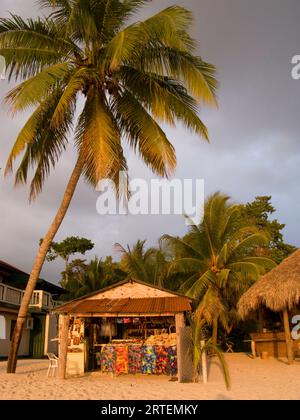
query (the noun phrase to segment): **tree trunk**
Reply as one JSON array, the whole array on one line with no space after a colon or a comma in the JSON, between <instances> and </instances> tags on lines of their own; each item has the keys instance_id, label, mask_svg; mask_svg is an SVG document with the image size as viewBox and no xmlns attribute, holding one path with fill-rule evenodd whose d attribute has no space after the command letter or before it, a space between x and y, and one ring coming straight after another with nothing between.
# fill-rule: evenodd
<instances>
[{"instance_id":1,"label":"tree trunk","mask_svg":"<svg viewBox=\"0 0 300 420\"><path fill-rule=\"evenodd\" d=\"M36 285L49 248L63 220L68 209L81 174L84 162L83 158L78 158L78 159L74 168L66 189L60 207L50 227L41 244L36 257L26 288L20 307L17 320L13 334L7 367L7 373L15 373L16 369L18 351L22 336L23 327L26 319L31 298Z\"/></svg>"},{"instance_id":2,"label":"tree trunk","mask_svg":"<svg viewBox=\"0 0 300 420\"><path fill-rule=\"evenodd\" d=\"M217 317L213 319L213 326L212 337L212 341L213 345L217 345L218 343L218 319L219 321L218 317Z\"/></svg>"},{"instance_id":3,"label":"tree trunk","mask_svg":"<svg viewBox=\"0 0 300 420\"><path fill-rule=\"evenodd\" d=\"M293 348L293 343L291 338L291 334L289 320L289 316L288 311L286 308L283 312L284 325L286 342L287 352L287 356L289 364L292 364L294 359Z\"/></svg>"}]
</instances>

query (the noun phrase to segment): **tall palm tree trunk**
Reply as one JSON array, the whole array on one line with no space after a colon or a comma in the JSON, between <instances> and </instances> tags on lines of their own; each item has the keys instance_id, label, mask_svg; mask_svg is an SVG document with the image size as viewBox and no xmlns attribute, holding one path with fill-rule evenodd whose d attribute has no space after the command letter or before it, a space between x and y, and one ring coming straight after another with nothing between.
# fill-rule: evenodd
<instances>
[{"instance_id":1,"label":"tall palm tree trunk","mask_svg":"<svg viewBox=\"0 0 300 420\"><path fill-rule=\"evenodd\" d=\"M212 338L212 342L214 346L215 344L215 347L218 343L218 319L219 321L218 317L215 317L213 320L213 325Z\"/></svg>"},{"instance_id":2,"label":"tall palm tree trunk","mask_svg":"<svg viewBox=\"0 0 300 420\"><path fill-rule=\"evenodd\" d=\"M13 334L7 367L7 373L15 373L17 362L17 356L22 336L23 327L26 319L31 298L35 288L49 248L64 218L74 194L77 185L81 175L84 161L83 158L79 157L74 168L65 191L60 207L50 227L41 244L36 257L26 288L20 307L17 320Z\"/></svg>"}]
</instances>

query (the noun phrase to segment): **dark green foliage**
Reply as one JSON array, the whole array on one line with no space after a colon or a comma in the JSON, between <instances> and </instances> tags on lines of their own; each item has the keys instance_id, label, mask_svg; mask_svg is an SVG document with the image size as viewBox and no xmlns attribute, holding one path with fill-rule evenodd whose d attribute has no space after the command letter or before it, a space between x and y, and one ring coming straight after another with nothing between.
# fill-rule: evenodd
<instances>
[{"instance_id":1,"label":"dark green foliage","mask_svg":"<svg viewBox=\"0 0 300 420\"><path fill-rule=\"evenodd\" d=\"M69 237L60 242L52 242L51 247L50 247L46 257L47 261L54 261L58 257L62 258L67 264L71 256L78 253L84 255L88 251L92 250L94 247L94 245L89 239L77 237ZM41 238L40 242L41 244L42 240Z\"/></svg>"},{"instance_id":2,"label":"dark green foliage","mask_svg":"<svg viewBox=\"0 0 300 420\"><path fill-rule=\"evenodd\" d=\"M102 289L110 285L118 282L124 280L126 274L119 268L118 264L113 262L111 257L107 257L104 261L97 257L88 263L83 260L75 260L70 263L66 271L62 273L62 279L60 282L61 286L69 292L63 297L66 300L75 299Z\"/></svg>"},{"instance_id":3,"label":"dark green foliage","mask_svg":"<svg viewBox=\"0 0 300 420\"><path fill-rule=\"evenodd\" d=\"M285 228L285 224L281 224L277 219L271 219L271 216L277 211L271 203L272 197L270 196L257 196L253 202L248 203L242 207L242 216L246 224L253 224L259 229L267 232L270 238L270 242L268 246L260 249L261 254L268 256L278 264L296 250L297 248L284 242L282 230Z\"/></svg>"}]
</instances>

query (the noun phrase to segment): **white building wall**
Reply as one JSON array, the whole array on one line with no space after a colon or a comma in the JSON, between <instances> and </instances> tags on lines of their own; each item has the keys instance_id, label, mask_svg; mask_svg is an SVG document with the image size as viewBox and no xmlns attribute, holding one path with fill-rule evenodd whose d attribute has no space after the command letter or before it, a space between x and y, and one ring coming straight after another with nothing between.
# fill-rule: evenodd
<instances>
[{"instance_id":1,"label":"white building wall","mask_svg":"<svg viewBox=\"0 0 300 420\"><path fill-rule=\"evenodd\" d=\"M17 320L17 314L0 313L0 316L4 316L5 320L5 339L0 339L0 357L8 357L11 341L10 343L11 327L11 321L13 320ZM28 330L24 329L22 336L22 338L19 349L18 355L21 356L27 356L29 355L30 343L30 330Z\"/></svg>"}]
</instances>

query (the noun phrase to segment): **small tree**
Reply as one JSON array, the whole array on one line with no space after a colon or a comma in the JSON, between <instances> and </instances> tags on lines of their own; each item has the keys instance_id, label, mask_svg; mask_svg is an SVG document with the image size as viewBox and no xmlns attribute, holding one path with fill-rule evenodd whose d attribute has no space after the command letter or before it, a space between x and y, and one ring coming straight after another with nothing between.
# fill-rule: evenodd
<instances>
[{"instance_id":1,"label":"small tree","mask_svg":"<svg viewBox=\"0 0 300 420\"><path fill-rule=\"evenodd\" d=\"M285 224L282 224L276 219L271 220L271 217L276 211L271 201L273 197L269 196L257 196L253 202L250 202L241 207L242 218L247 225L251 224L255 225L259 229L268 233L270 240L268 246L262 247L257 252L262 256L267 256L278 264L282 262L286 258L296 250L294 246L284 242L282 231L285 227Z\"/></svg>"},{"instance_id":2,"label":"small tree","mask_svg":"<svg viewBox=\"0 0 300 420\"><path fill-rule=\"evenodd\" d=\"M84 255L88 251L92 250L94 248L94 244L89 239L77 237L68 237L61 242L52 242L46 256L47 261L53 261L59 257L63 259L65 263L65 271L67 271L68 267L69 260L71 256L78 253ZM41 238L40 243L44 242Z\"/></svg>"}]
</instances>

